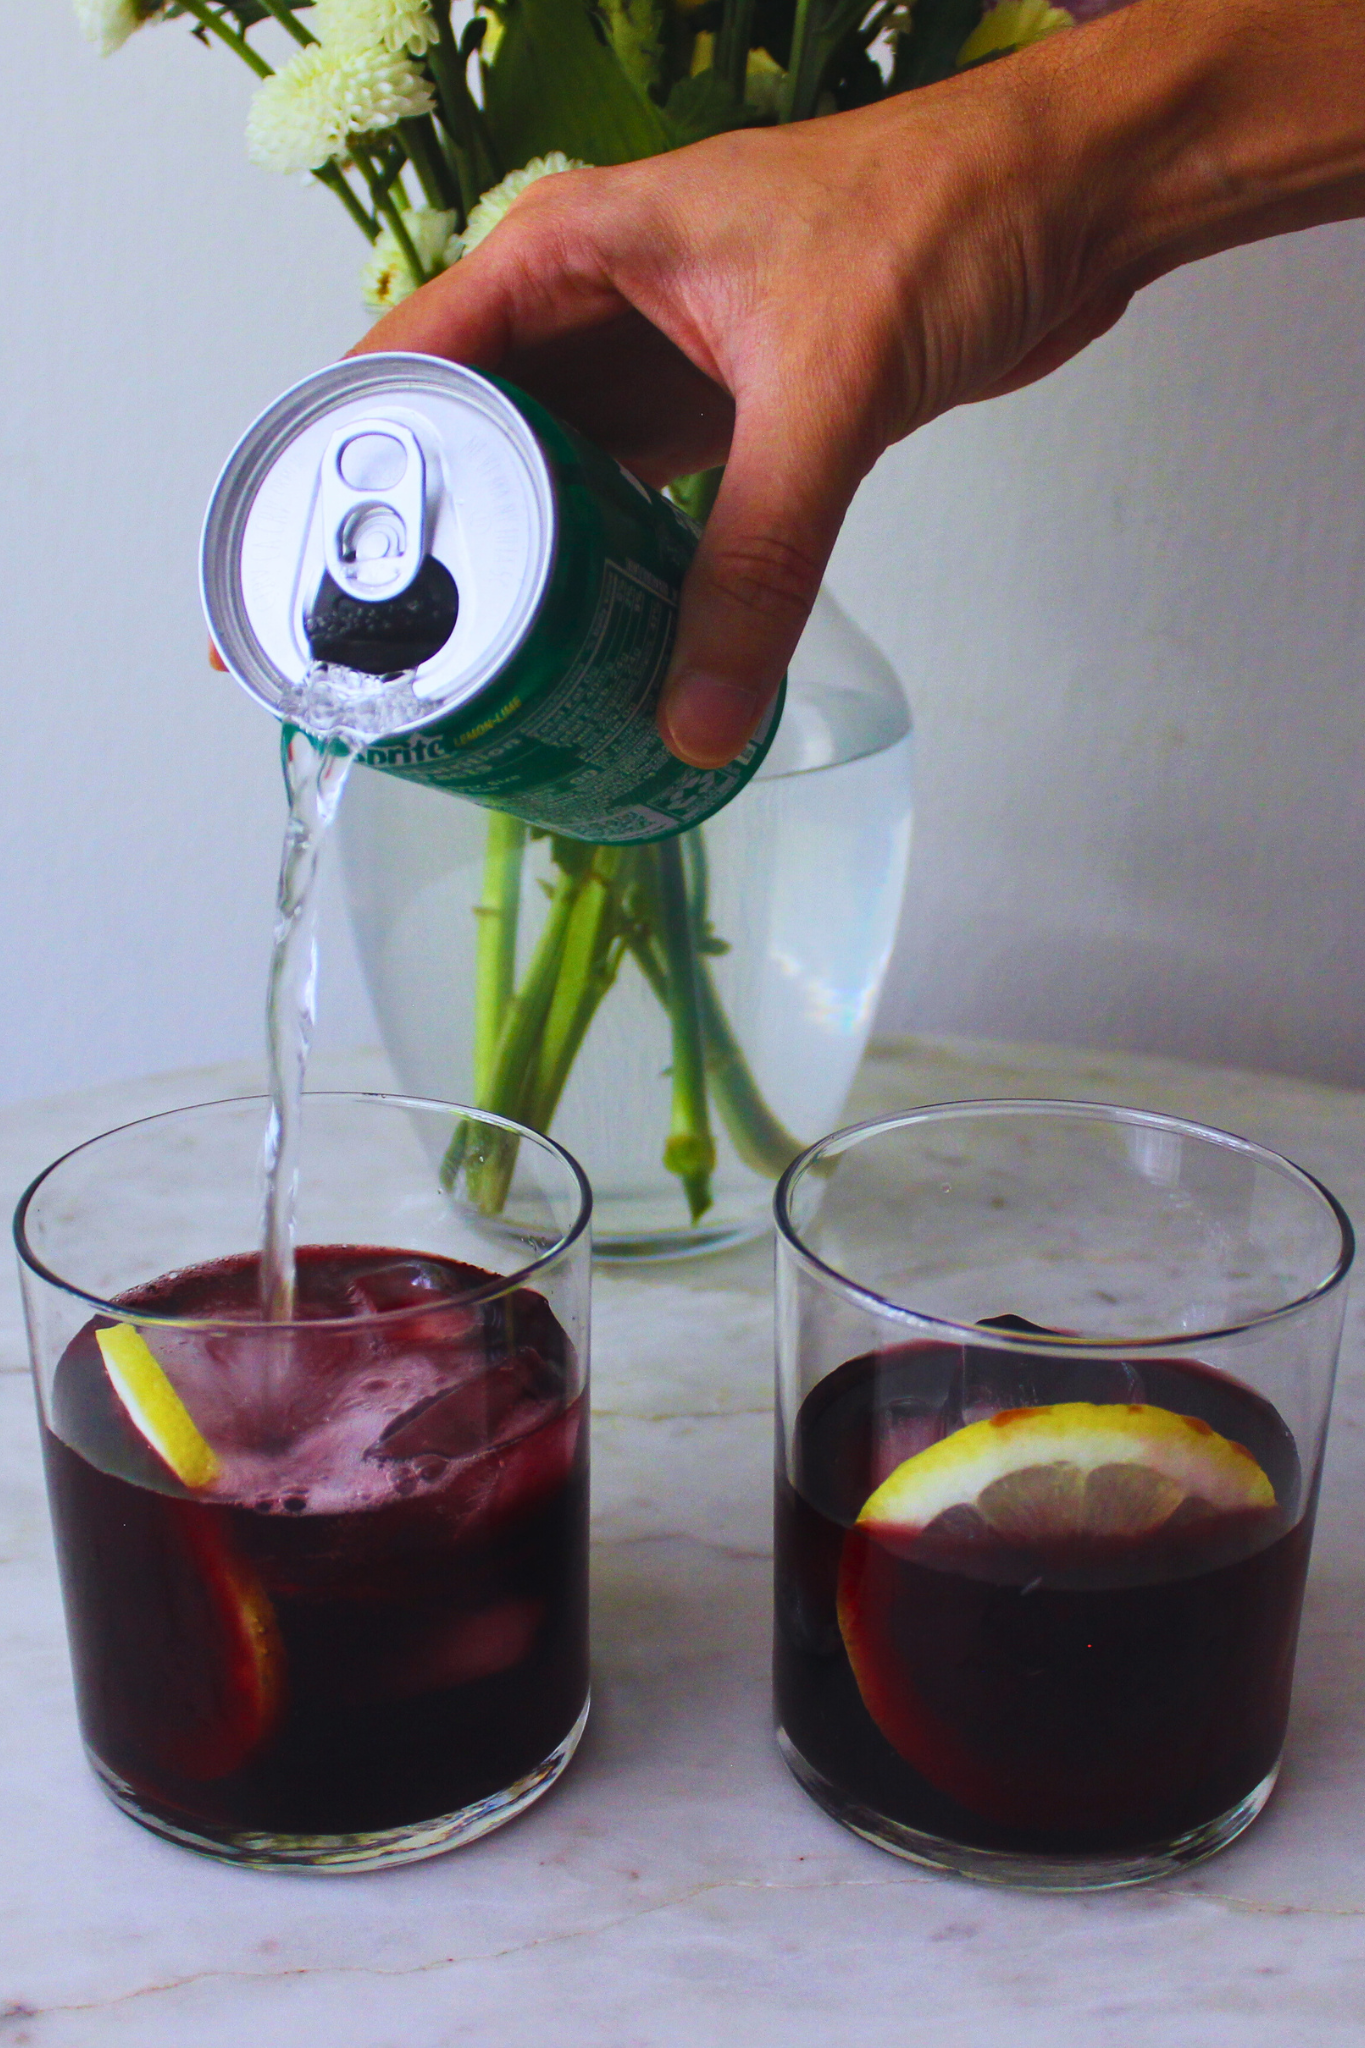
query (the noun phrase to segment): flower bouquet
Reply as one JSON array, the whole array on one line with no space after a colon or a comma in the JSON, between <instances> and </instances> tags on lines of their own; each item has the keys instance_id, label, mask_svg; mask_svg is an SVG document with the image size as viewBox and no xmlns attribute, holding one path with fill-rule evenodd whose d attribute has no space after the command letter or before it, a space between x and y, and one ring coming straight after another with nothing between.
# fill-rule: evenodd
<instances>
[{"instance_id":1,"label":"flower bouquet","mask_svg":"<svg viewBox=\"0 0 1365 2048\"><path fill-rule=\"evenodd\" d=\"M1080 0L1074 12L1037 0L661 0L482 0L478 8L431 0L74 0L86 33L108 54L145 23L183 17L201 42L231 50L259 79L247 117L247 150L264 168L314 177L337 198L370 246L360 279L366 306L384 312L477 246L531 181L582 165L610 165L666 151L732 129L801 120L921 86L1055 32L1113 0ZM667 1022L668 1126L656 1141L694 1229L712 1206L718 1123L739 1163L762 1180L773 1180L803 1144L769 1104L716 982L716 961L730 949L713 913L713 862L702 830L641 848L595 846L534 831L497 812L487 818L472 960L472 1096L476 1105L548 1132L595 1016L619 978L635 979ZM513 1163L506 1148L476 1156L460 1132L450 1157L488 1211L501 1208ZM679 479L673 492L698 519L708 512L719 473ZM862 1006L868 1014L889 946L889 925ZM537 885L547 901L534 935L526 906ZM295 47L276 68L259 45L281 54L281 29Z\"/></svg>"}]
</instances>

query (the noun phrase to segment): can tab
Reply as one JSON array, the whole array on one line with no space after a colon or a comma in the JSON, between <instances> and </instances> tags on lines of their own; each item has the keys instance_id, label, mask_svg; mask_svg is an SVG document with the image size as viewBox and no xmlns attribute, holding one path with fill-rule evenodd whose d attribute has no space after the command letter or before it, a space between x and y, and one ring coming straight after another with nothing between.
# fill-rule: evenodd
<instances>
[{"instance_id":1,"label":"can tab","mask_svg":"<svg viewBox=\"0 0 1365 2048\"><path fill-rule=\"evenodd\" d=\"M350 421L330 439L321 465L320 486L324 547L328 572L342 591L363 602L378 603L399 596L415 580L426 554L426 487L424 454L412 430L396 421L377 418Z\"/></svg>"}]
</instances>

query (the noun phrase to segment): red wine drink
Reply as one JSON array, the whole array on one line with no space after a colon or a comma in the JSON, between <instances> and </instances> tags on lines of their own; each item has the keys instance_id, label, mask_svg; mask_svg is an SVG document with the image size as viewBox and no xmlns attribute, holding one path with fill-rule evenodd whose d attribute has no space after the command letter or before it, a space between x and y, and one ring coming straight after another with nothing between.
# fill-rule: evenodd
<instances>
[{"instance_id":1,"label":"red wine drink","mask_svg":"<svg viewBox=\"0 0 1365 2048\"><path fill-rule=\"evenodd\" d=\"M219 1475L197 1491L181 1484L130 1422L105 1369L92 1323L77 1335L57 1367L45 1447L84 1733L97 1768L169 1828L198 1834L336 1836L387 1831L470 1807L533 1773L572 1732L586 1702L587 1421L562 1332L542 1298L526 1289L468 1308L458 1298L489 1276L394 1251L308 1248L298 1255L298 1315L288 1388L275 1403L244 1400L242 1356L227 1388L215 1366L216 1341L186 1329L158 1344L162 1363L216 1451ZM245 1257L172 1275L117 1304L129 1311L211 1319L253 1314L258 1282L254 1259Z\"/></svg>"},{"instance_id":2,"label":"red wine drink","mask_svg":"<svg viewBox=\"0 0 1365 2048\"><path fill-rule=\"evenodd\" d=\"M798 1781L827 1812L874 1844L937 1869L1032 1889L1092 1890L1166 1875L1225 1846L1255 1820L1274 1790L1289 1726L1294 1661L1353 1238L1341 1206L1304 1171L1250 1142L1174 1118L1099 1104L1006 1101L934 1105L834 1134L795 1160L778 1186L775 1704L779 1747Z\"/></svg>"},{"instance_id":3,"label":"red wine drink","mask_svg":"<svg viewBox=\"0 0 1365 2048\"><path fill-rule=\"evenodd\" d=\"M521 1131L506 1212L490 1220L439 1175L454 1130L476 1113L402 1098L316 1094L301 1098L298 1243L289 1320L271 1317L261 1291L259 1097L179 1111L110 1133L56 1162L26 1194L16 1221L81 1733L99 1781L124 1811L169 1838L254 1866L362 1869L433 1854L509 1820L553 1785L577 1746L588 1708L587 1185L551 1141Z\"/></svg>"},{"instance_id":4,"label":"red wine drink","mask_svg":"<svg viewBox=\"0 0 1365 2048\"><path fill-rule=\"evenodd\" d=\"M1005 1530L975 1509L955 1504L917 1530L871 1529L857 1518L879 1485L906 1457L938 1440L962 1353L926 1343L849 1361L812 1390L797 1419L793 1477L778 1488L776 1685L778 1721L801 1758L852 1802L906 1827L1007 1854L1114 1854L1194 1832L1253 1794L1274 1770L1282 1747L1312 1522L1291 1434L1268 1402L1189 1362L1147 1361L1142 1368L1144 1403L1115 1404L1120 1415L1137 1417L1131 1449L1142 1452L1141 1409L1154 1406L1205 1425L1194 1442L1241 1445L1273 1485L1273 1500L1218 1509L1189 1495L1153 1526L1096 1534L1050 1528L1035 1497L1028 1527ZM1057 1399L1081 1408L1103 1373L1058 1365ZM1002 1387L1022 1376L1036 1400L1047 1367L996 1353L990 1364Z\"/></svg>"}]
</instances>

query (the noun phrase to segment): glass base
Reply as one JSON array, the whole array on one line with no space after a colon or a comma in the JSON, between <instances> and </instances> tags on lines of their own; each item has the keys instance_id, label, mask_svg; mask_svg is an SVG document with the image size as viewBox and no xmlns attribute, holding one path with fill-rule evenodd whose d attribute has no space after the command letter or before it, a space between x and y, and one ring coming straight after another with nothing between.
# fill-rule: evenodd
<instances>
[{"instance_id":1,"label":"glass base","mask_svg":"<svg viewBox=\"0 0 1365 2048\"><path fill-rule=\"evenodd\" d=\"M1225 1848L1253 1822L1271 1795L1279 1770L1279 1762L1251 1792L1221 1815L1173 1839L1114 1854L1058 1855L993 1851L947 1840L886 1818L847 1796L806 1760L779 1725L776 1736L780 1752L802 1788L832 1817L875 1846L934 1870L1019 1889L1042 1891L1075 1892L1124 1887L1168 1876Z\"/></svg>"},{"instance_id":2,"label":"glass base","mask_svg":"<svg viewBox=\"0 0 1365 2048\"><path fill-rule=\"evenodd\" d=\"M105 1792L124 1813L166 1839L236 1865L259 1869L323 1873L363 1872L423 1860L471 1842L514 1819L547 1792L564 1772L580 1742L590 1709L590 1696L570 1731L544 1761L512 1785L454 1813L391 1829L332 1835L296 1835L243 1830L195 1831L149 1808L130 1787L87 1748L87 1756Z\"/></svg>"},{"instance_id":3,"label":"glass base","mask_svg":"<svg viewBox=\"0 0 1365 2048\"><path fill-rule=\"evenodd\" d=\"M770 1205L759 1213L734 1222L660 1229L594 1229L593 1250L595 1260L637 1264L652 1261L679 1260L733 1248L765 1235L771 1228Z\"/></svg>"}]
</instances>

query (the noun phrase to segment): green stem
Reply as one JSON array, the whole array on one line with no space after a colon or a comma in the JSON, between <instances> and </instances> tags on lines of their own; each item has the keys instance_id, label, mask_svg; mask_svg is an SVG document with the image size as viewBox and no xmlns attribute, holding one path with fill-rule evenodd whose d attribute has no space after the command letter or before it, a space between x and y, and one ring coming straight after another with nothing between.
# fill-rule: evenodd
<instances>
[{"instance_id":1,"label":"green stem","mask_svg":"<svg viewBox=\"0 0 1365 2048\"><path fill-rule=\"evenodd\" d=\"M698 994L698 958L693 942L681 848L676 838L660 842L656 849L661 937L668 978L672 1048L672 1097L669 1132L663 1152L664 1166L681 1179L694 1224L711 1204L710 1177L715 1165L715 1146L709 1122L705 1064Z\"/></svg>"},{"instance_id":2,"label":"green stem","mask_svg":"<svg viewBox=\"0 0 1365 2048\"><path fill-rule=\"evenodd\" d=\"M573 1064L596 1010L615 978L623 949L619 933L619 901L615 885L622 849L608 846L597 849L572 911L554 991L540 1042L526 1119L538 1130L547 1133Z\"/></svg>"},{"instance_id":3,"label":"green stem","mask_svg":"<svg viewBox=\"0 0 1365 2048\"><path fill-rule=\"evenodd\" d=\"M455 169L460 177L463 210L466 217L481 194L500 179L502 172L487 124L469 89L463 62L451 28L449 0L438 0L435 9L439 41L427 54L427 61L436 86L443 125L450 137Z\"/></svg>"},{"instance_id":4,"label":"green stem","mask_svg":"<svg viewBox=\"0 0 1365 2048\"><path fill-rule=\"evenodd\" d=\"M797 0L792 35L788 69L779 106L779 117L784 123L803 118L808 111L802 104L801 86L807 67L807 50L812 37L812 12L819 6L819 0Z\"/></svg>"},{"instance_id":5,"label":"green stem","mask_svg":"<svg viewBox=\"0 0 1365 2048\"><path fill-rule=\"evenodd\" d=\"M523 862L527 828L521 820L504 812L491 812L486 841L481 900L475 908L477 927L475 958L475 1025L473 1059L473 1083L476 1104L486 1107L500 1033L515 990L515 967Z\"/></svg>"},{"instance_id":6,"label":"green stem","mask_svg":"<svg viewBox=\"0 0 1365 2048\"><path fill-rule=\"evenodd\" d=\"M377 212L386 222L415 284L419 288L430 280L418 255L399 208L382 174L375 166L368 152L352 145L352 156L366 182Z\"/></svg>"},{"instance_id":7,"label":"green stem","mask_svg":"<svg viewBox=\"0 0 1365 2048\"><path fill-rule=\"evenodd\" d=\"M330 163L312 174L317 181L338 197L369 242L374 243L378 234L378 222L362 205L336 163Z\"/></svg>"},{"instance_id":8,"label":"green stem","mask_svg":"<svg viewBox=\"0 0 1365 2048\"><path fill-rule=\"evenodd\" d=\"M539 1045L554 992L574 907L586 875L564 871L552 895L550 909L521 986L508 1005L486 1088L476 1106L525 1122L526 1099L534 1080ZM469 1192L484 1214L499 1214L504 1204L515 1164L518 1141L508 1134L477 1134L463 1123L457 1130L442 1166L442 1181L450 1187L463 1162Z\"/></svg>"},{"instance_id":9,"label":"green stem","mask_svg":"<svg viewBox=\"0 0 1365 2048\"><path fill-rule=\"evenodd\" d=\"M572 914L588 870L562 871L551 896L549 911L522 983L509 1004L495 1054L486 1098L479 1105L510 1116L520 1115L531 1088L539 1043L554 994Z\"/></svg>"},{"instance_id":10,"label":"green stem","mask_svg":"<svg viewBox=\"0 0 1365 2048\"><path fill-rule=\"evenodd\" d=\"M720 28L716 37L713 64L714 71L729 87L735 98L742 103L745 95L748 56L751 48L756 0L725 0Z\"/></svg>"},{"instance_id":11,"label":"green stem","mask_svg":"<svg viewBox=\"0 0 1365 2048\"><path fill-rule=\"evenodd\" d=\"M460 210L459 192L452 193L450 185L451 171L440 149L430 115L401 121L398 128L428 204L436 210Z\"/></svg>"},{"instance_id":12,"label":"green stem","mask_svg":"<svg viewBox=\"0 0 1365 2048\"><path fill-rule=\"evenodd\" d=\"M250 45L242 35L229 28L218 13L202 0L183 0L185 11L205 29L216 36L244 62L260 78L264 79L274 75L273 69Z\"/></svg>"},{"instance_id":13,"label":"green stem","mask_svg":"<svg viewBox=\"0 0 1365 2048\"><path fill-rule=\"evenodd\" d=\"M719 1115L737 1155L753 1172L775 1180L803 1147L802 1141L794 1136L769 1109L725 1014L707 961L698 961L698 997L705 1052L706 1071Z\"/></svg>"},{"instance_id":14,"label":"green stem","mask_svg":"<svg viewBox=\"0 0 1365 2048\"><path fill-rule=\"evenodd\" d=\"M697 988L707 1075L715 1104L738 1157L755 1172L775 1179L803 1146L770 1110L727 1017L705 951L712 934L709 913L709 874L704 833L699 829L686 835L682 841L687 869L689 919L697 963Z\"/></svg>"},{"instance_id":15,"label":"green stem","mask_svg":"<svg viewBox=\"0 0 1365 2048\"><path fill-rule=\"evenodd\" d=\"M306 47L318 41L298 20L285 0L260 0L260 4L300 45Z\"/></svg>"}]
</instances>

